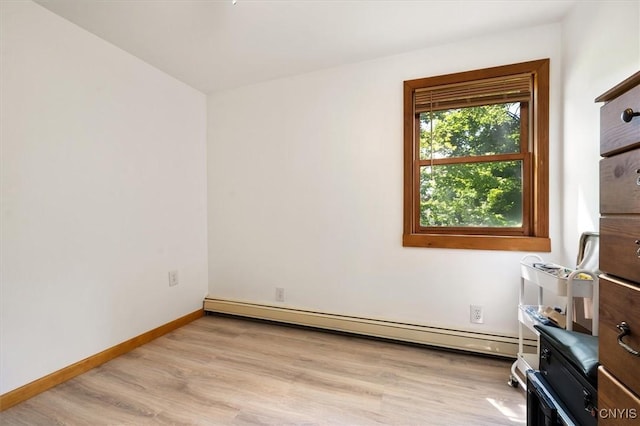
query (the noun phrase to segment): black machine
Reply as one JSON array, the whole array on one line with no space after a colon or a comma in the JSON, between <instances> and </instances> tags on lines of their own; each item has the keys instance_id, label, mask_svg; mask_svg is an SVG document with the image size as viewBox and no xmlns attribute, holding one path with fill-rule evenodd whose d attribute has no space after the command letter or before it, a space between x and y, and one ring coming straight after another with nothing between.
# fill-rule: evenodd
<instances>
[{"instance_id":1,"label":"black machine","mask_svg":"<svg viewBox=\"0 0 640 426\"><path fill-rule=\"evenodd\" d=\"M540 371L530 370L527 373L527 426L548 426L563 425L570 426L577 425L557 396L544 379Z\"/></svg>"},{"instance_id":2,"label":"black machine","mask_svg":"<svg viewBox=\"0 0 640 426\"><path fill-rule=\"evenodd\" d=\"M530 370L527 374L527 424L532 426L543 425L572 425L589 426L597 424L597 378L598 356L598 337L550 326L535 325L540 334L540 348L539 371Z\"/></svg>"}]
</instances>

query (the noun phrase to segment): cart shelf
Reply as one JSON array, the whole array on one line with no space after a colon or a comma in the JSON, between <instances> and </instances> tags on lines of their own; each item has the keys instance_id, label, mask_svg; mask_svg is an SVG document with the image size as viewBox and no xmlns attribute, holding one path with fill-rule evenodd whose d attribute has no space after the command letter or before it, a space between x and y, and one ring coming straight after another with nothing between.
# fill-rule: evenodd
<instances>
[{"instance_id":1,"label":"cart shelf","mask_svg":"<svg viewBox=\"0 0 640 426\"><path fill-rule=\"evenodd\" d=\"M573 285L573 297L592 297L594 275L590 271L582 270L574 270L558 265L552 263L536 262L531 261L529 256L521 261L521 274L523 279L532 283L559 296L567 296L570 279Z\"/></svg>"},{"instance_id":2,"label":"cart shelf","mask_svg":"<svg viewBox=\"0 0 640 426\"><path fill-rule=\"evenodd\" d=\"M511 367L511 377L508 383L513 386L520 385L526 389L525 378L527 369L538 369L539 343L535 353L524 352L524 328L531 330L537 335L534 325L546 323L546 319L541 313L545 308L542 295L546 292L567 298L566 311L564 316L567 330L571 330L573 322L573 297L580 297L593 298L593 318L592 335L598 335L598 277L594 272L582 269L572 269L552 263L545 263L539 255L527 255L521 259L521 276L518 311L519 330L518 341L519 348L516 360ZM537 286L538 299L535 305L525 303L525 284ZM556 326L563 325L561 321L557 321ZM563 319L559 315L557 319Z\"/></svg>"}]
</instances>

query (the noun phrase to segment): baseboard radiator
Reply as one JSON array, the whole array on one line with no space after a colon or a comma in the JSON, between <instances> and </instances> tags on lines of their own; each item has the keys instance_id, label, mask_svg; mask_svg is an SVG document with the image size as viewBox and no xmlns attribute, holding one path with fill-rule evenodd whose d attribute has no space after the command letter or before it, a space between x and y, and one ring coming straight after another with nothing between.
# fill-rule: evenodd
<instances>
[{"instance_id":1,"label":"baseboard radiator","mask_svg":"<svg viewBox=\"0 0 640 426\"><path fill-rule=\"evenodd\" d=\"M297 325L387 339L469 352L485 354L508 358L515 358L518 351L518 337L446 329L388 321L317 312L214 298L207 297L204 302L204 313L218 313ZM536 352L536 342L532 340L525 340L525 352Z\"/></svg>"}]
</instances>

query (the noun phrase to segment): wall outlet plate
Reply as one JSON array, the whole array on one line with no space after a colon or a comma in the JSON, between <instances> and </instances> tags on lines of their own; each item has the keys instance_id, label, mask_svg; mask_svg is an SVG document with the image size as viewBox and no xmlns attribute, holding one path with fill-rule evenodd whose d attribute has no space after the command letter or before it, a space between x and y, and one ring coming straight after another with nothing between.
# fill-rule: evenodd
<instances>
[{"instance_id":1,"label":"wall outlet plate","mask_svg":"<svg viewBox=\"0 0 640 426\"><path fill-rule=\"evenodd\" d=\"M483 309L482 306L478 305L470 305L470 321L471 323L480 324L484 323L483 313Z\"/></svg>"},{"instance_id":2,"label":"wall outlet plate","mask_svg":"<svg viewBox=\"0 0 640 426\"><path fill-rule=\"evenodd\" d=\"M169 278L169 285L170 287L177 286L179 283L178 271L176 270L172 270L171 272L170 270L168 274Z\"/></svg>"},{"instance_id":3,"label":"wall outlet plate","mask_svg":"<svg viewBox=\"0 0 640 426\"><path fill-rule=\"evenodd\" d=\"M275 294L276 301L280 302L284 302L284 288L276 288L276 296Z\"/></svg>"}]
</instances>

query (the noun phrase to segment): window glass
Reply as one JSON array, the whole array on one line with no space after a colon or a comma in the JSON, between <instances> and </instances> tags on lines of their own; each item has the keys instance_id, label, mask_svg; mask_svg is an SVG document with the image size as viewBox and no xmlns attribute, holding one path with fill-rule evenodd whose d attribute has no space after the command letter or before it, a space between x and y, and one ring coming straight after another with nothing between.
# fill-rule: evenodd
<instances>
[{"instance_id":1,"label":"window glass","mask_svg":"<svg viewBox=\"0 0 640 426\"><path fill-rule=\"evenodd\" d=\"M429 112L419 114L420 126L420 159L459 157L473 156L520 152L520 102L462 108L458 108L441 111Z\"/></svg>"},{"instance_id":2,"label":"window glass","mask_svg":"<svg viewBox=\"0 0 640 426\"><path fill-rule=\"evenodd\" d=\"M451 164L420 167L420 226L425 227L521 227L523 217L522 204L522 161L498 161L490 162Z\"/></svg>"}]
</instances>

